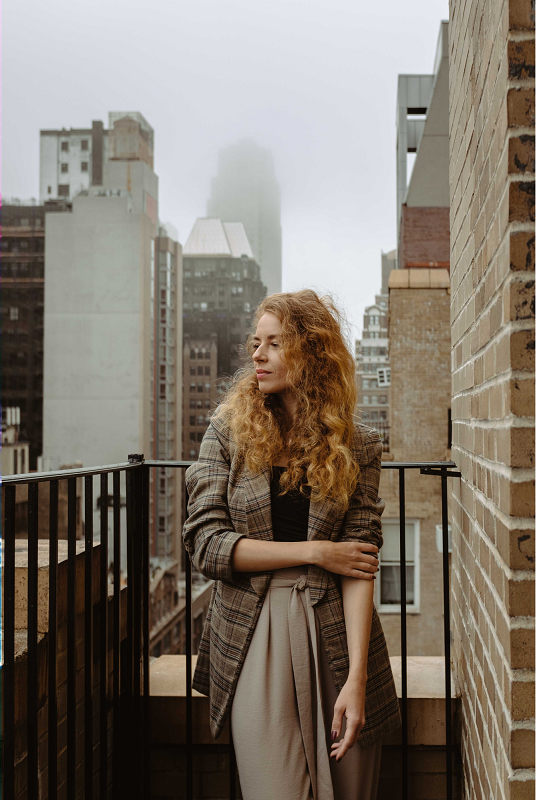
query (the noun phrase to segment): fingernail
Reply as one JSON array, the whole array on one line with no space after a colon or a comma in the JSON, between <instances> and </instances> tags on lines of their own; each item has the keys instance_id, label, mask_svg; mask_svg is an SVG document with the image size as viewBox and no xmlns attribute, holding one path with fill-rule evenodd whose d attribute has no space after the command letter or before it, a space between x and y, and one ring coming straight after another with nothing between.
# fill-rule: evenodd
<instances>
[{"instance_id":1,"label":"fingernail","mask_svg":"<svg viewBox=\"0 0 537 800\"><path fill-rule=\"evenodd\" d=\"M337 732L336 730L332 730L331 735L332 740L334 740L337 736Z\"/></svg>"}]
</instances>

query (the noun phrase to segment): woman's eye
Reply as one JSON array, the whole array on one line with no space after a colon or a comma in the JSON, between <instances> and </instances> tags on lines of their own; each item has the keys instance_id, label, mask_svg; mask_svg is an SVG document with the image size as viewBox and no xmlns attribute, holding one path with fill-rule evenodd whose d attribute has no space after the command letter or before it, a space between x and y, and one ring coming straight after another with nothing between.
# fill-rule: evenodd
<instances>
[{"instance_id":1,"label":"woman's eye","mask_svg":"<svg viewBox=\"0 0 537 800\"><path fill-rule=\"evenodd\" d=\"M275 342L270 343L272 344L272 346L277 348L278 346L279 348L279 344Z\"/></svg>"}]
</instances>

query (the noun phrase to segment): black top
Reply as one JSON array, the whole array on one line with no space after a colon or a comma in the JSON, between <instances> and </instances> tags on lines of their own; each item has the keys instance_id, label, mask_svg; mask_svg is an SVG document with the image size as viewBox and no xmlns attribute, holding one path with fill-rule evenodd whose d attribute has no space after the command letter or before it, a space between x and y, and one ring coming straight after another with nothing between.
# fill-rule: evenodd
<instances>
[{"instance_id":1,"label":"black top","mask_svg":"<svg viewBox=\"0 0 537 800\"><path fill-rule=\"evenodd\" d=\"M305 496L295 489L281 496L278 496L280 489L279 480L286 467L273 466L271 476L271 504L273 535L275 541L307 541L309 506L309 496Z\"/></svg>"}]
</instances>

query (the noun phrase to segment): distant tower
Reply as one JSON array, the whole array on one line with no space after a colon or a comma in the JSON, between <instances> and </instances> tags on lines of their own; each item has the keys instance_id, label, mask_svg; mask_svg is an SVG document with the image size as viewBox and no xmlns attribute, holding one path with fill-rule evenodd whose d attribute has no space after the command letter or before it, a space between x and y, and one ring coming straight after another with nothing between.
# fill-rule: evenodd
<instances>
[{"instance_id":1,"label":"distant tower","mask_svg":"<svg viewBox=\"0 0 537 800\"><path fill-rule=\"evenodd\" d=\"M218 161L218 175L213 178L211 196L207 204L207 217L218 218L223 222L242 222L256 261L260 266L262 282L267 286L268 294L282 291L282 242L280 200L280 188L275 175L273 159L270 151L247 139L220 151Z\"/></svg>"}]
</instances>

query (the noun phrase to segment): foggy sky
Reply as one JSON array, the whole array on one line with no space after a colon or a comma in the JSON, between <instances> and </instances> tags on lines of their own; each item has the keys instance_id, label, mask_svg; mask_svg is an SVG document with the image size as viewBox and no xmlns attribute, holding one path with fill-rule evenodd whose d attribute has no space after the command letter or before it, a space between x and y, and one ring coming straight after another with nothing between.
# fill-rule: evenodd
<instances>
[{"instance_id":1,"label":"foggy sky","mask_svg":"<svg viewBox=\"0 0 537 800\"><path fill-rule=\"evenodd\" d=\"M380 254L396 247L395 149L397 73L431 73L441 19L448 19L448 0L387 0L375 3L352 0L243 0L94 0L90 3L77 0L8 0L3 9L3 87L2 196L38 197L39 133L40 128L91 127L92 119L106 122L109 110L139 110L155 130L155 170L159 177L160 219L175 224L183 245L197 217L204 216L219 149L247 137L272 150L282 194L283 266L284 291L309 286L335 294L359 336L363 311L380 289Z\"/></svg>"}]
</instances>

